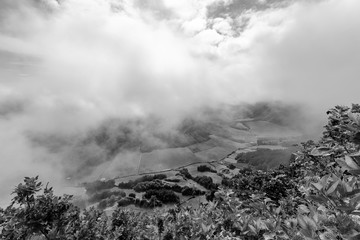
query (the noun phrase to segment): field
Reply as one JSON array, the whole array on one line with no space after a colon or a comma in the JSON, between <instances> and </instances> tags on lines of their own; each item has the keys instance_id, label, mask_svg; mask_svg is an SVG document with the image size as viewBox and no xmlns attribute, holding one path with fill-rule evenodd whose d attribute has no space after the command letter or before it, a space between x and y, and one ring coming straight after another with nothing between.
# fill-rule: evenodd
<instances>
[{"instance_id":1,"label":"field","mask_svg":"<svg viewBox=\"0 0 360 240\"><path fill-rule=\"evenodd\" d=\"M210 177L215 184L220 184L224 176L230 178L237 174L241 168L250 167L260 169L268 169L273 168L281 164L287 164L291 156L291 152L297 149L291 145L285 147L282 143L289 139L293 141L297 139L298 133L278 125L264 121L251 121L249 120L240 125L231 126L232 123L207 126L206 130L210 132L207 138L197 138L197 142L191 141L189 145L156 149L147 152L135 151L119 152L112 160L103 163L90 175L86 177L86 182L95 179L106 181L110 179L115 179L115 185L132 181L146 175L159 174L157 173L165 174L168 180L177 182L173 183L163 180L159 180L165 184L175 184L182 188L187 187L193 189L197 189L206 192L210 191L198 183L181 175L179 169L185 167L194 178L199 177ZM191 198L191 196L184 196L178 192L176 194L184 205L189 205L194 206L205 201L205 196L202 195ZM137 199L141 199L144 192L138 193L131 189L120 189L118 188L114 191L121 191L125 192L127 197L131 192L135 194ZM201 165L207 165L217 172L199 172L197 168ZM86 200L83 189L79 188L73 191L79 191L77 195ZM147 211L147 209L142 209L131 205L130 208L142 211ZM112 205L105 210L110 214L113 210ZM191 130L196 132L194 124ZM202 126L201 130L203 133L204 129ZM246 126L247 130L242 126Z\"/></svg>"},{"instance_id":2,"label":"field","mask_svg":"<svg viewBox=\"0 0 360 240\"><path fill-rule=\"evenodd\" d=\"M195 162L202 161L198 157L194 155L192 151L187 148L170 148L164 149L155 150L151 152L147 153L143 153L141 157L141 163L139 169L139 173L147 172L152 171L160 171L166 169L170 169L175 168Z\"/></svg>"}]
</instances>

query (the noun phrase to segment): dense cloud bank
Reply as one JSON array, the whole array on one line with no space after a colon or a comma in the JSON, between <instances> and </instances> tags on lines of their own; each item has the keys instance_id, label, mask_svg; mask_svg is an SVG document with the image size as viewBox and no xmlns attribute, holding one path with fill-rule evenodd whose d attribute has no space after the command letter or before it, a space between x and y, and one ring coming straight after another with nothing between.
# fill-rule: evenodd
<instances>
[{"instance_id":1,"label":"dense cloud bank","mask_svg":"<svg viewBox=\"0 0 360 240\"><path fill-rule=\"evenodd\" d=\"M79 161L83 158L103 159L106 154L100 149L89 147L89 151L79 148L77 136L87 136L89 129L95 129L109 119L120 119L125 122L134 119L160 119L161 131L170 131L185 118L194 114L204 107L219 106L223 104L254 103L260 101L280 101L302 105L306 110L307 118L316 123L325 110L335 104L348 104L359 101L358 67L360 62L360 2L356 0L286 1L188 0L184 1L166 0L139 1L121 0L2 0L0 4L0 152L1 165L0 194L7 195L12 187L22 176L40 173L47 179L62 182L64 169L71 168L71 161ZM52 136L47 144L64 147L63 151L72 154L53 154L39 136ZM81 152L74 156L73 151L65 150L74 148ZM313 126L310 121L303 124Z\"/></svg>"}]
</instances>

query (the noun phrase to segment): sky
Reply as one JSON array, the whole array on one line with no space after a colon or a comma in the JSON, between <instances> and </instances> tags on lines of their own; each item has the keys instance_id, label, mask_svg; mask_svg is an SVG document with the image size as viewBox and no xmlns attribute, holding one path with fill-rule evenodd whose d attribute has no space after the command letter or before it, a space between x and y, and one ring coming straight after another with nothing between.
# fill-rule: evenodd
<instances>
[{"instance_id":1,"label":"sky","mask_svg":"<svg viewBox=\"0 0 360 240\"><path fill-rule=\"evenodd\" d=\"M158 116L166 124L171 125L201 108L223 104L252 103L263 101L279 101L303 105L312 120L307 124L311 125L325 120L325 110L335 105L347 105L360 102L359 88L360 40L360 0L298 0L294 1L262 0L86 0L1 0L0 5L0 133L0 197L9 193L14 185L25 175L40 174L45 179L49 179L55 184L62 181L61 160L47 154L45 149L32 146L29 135L42 133L55 136L71 134L80 134L109 118L130 119L136 117Z\"/></svg>"}]
</instances>

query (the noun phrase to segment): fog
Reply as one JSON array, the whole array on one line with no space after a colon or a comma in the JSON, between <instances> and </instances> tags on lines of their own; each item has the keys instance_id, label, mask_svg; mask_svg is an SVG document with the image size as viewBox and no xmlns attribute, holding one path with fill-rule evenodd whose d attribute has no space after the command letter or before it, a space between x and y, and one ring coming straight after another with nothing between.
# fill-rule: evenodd
<instances>
[{"instance_id":1,"label":"fog","mask_svg":"<svg viewBox=\"0 0 360 240\"><path fill-rule=\"evenodd\" d=\"M84 158L92 158L96 161L106 161L107 153L90 145L86 145L87 151L80 147L78 139L86 139L89 133L111 119L130 122L134 119L141 119L141 124L135 125L139 129L136 136L159 146L167 144L163 137L154 139L153 135L174 134L174 127L187 117L197 115L200 109L230 104L280 101L292 105L301 106L303 116L298 117L300 124L312 131L325 123L327 109L337 104L359 103L360 32L360 1L354 0L243 1L241 5L238 0L162 0L142 1L120 0L1 0L0 5L0 132L0 199L6 199L14 185L25 176L40 174L42 179L62 187L66 170L80 166ZM154 119L155 125L150 124L152 130L149 134L147 119ZM134 152L123 152L125 158Z\"/></svg>"}]
</instances>

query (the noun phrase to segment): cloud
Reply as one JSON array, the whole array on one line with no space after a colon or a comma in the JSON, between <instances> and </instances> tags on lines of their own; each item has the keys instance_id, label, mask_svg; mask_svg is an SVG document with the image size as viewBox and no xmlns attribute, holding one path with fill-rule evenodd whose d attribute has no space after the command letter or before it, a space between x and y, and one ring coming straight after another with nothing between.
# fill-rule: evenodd
<instances>
[{"instance_id":1,"label":"cloud","mask_svg":"<svg viewBox=\"0 0 360 240\"><path fill-rule=\"evenodd\" d=\"M356 91L360 86L358 69L360 48L357 43L360 39L360 33L357 29L360 25L360 19L356 14L360 8L360 4L354 0L341 1L300 2L289 7L281 9L261 12L254 14L242 36L223 43L224 50L231 54L234 48L245 53L254 59L255 64L251 66L256 72L254 78L261 78L269 93L275 98L290 102L298 102L307 105L309 113L325 116L324 112L329 108L338 104L348 105L359 101Z\"/></svg>"},{"instance_id":2,"label":"cloud","mask_svg":"<svg viewBox=\"0 0 360 240\"><path fill-rule=\"evenodd\" d=\"M21 1L4 0L0 4L0 125L2 131L0 156L2 167L0 192L8 192L9 186L25 175L39 173L60 181L63 177L61 169L70 168L64 160L65 156L80 162L79 156L86 158L95 148L87 151L72 144L72 140L66 139L70 144L64 155L55 155L40 147L34 147L29 139L30 134L61 136L65 138L76 135L80 136L109 118L129 119L156 116L169 125L174 125L187 115L194 114L199 108L227 104L273 100L306 104L310 113L323 112L334 104L347 104L358 101L358 68L360 61L359 2L355 0L293 1L233 1L211 0L207 1L191 0L181 1L167 0L146 2L125 0L119 1L103 0ZM99 150L97 157L101 158L103 153ZM52 169L60 169L55 175Z\"/></svg>"},{"instance_id":3,"label":"cloud","mask_svg":"<svg viewBox=\"0 0 360 240\"><path fill-rule=\"evenodd\" d=\"M275 89L279 88L283 91L279 92L284 99L294 99L316 105L314 102L320 102L322 106L331 106L335 104L348 104L359 101L356 91L360 86L358 68L360 61L360 47L358 43L360 39L360 32L357 30L360 26L360 17L358 17L357 12L360 8L360 3L356 1L349 0L341 2L333 1L326 1L316 4L294 6L292 15L294 19L282 36L280 40L270 45L266 51L267 56L266 60L270 62L267 72L273 71L272 78L277 78ZM296 91L286 91L292 89Z\"/></svg>"}]
</instances>

